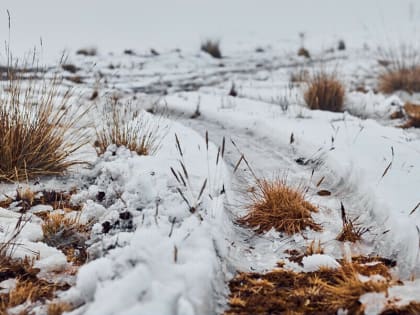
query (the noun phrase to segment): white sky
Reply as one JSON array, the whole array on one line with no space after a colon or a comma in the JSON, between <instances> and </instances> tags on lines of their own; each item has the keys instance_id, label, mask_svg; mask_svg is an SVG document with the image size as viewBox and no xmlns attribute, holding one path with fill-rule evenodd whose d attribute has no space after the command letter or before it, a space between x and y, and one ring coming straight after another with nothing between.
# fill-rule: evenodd
<instances>
[{"instance_id":1,"label":"white sky","mask_svg":"<svg viewBox=\"0 0 420 315\"><path fill-rule=\"evenodd\" d=\"M101 51L111 51L119 52L127 48L143 51L151 47L160 48L169 48L196 49L203 38L212 37L221 39L223 48L241 43L272 43L280 41L291 41L298 43L298 32L305 31L309 40L315 40L322 45L328 40L343 38L349 43L359 43L365 40L375 40L379 37L389 36L395 32L405 34L407 28L414 29L420 22L420 4L414 0L175 0L16 0L0 0L0 39L5 41L8 37L6 8L10 10L12 17L11 45L16 54L26 51L39 44L39 40L42 36L44 57L58 56L60 51L66 48L71 51L87 46L96 46Z\"/></svg>"}]
</instances>

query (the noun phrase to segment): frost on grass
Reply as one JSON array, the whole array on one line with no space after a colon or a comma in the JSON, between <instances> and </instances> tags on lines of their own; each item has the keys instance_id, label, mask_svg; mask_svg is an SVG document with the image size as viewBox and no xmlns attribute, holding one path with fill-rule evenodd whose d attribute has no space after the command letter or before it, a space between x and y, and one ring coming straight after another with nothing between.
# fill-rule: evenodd
<instances>
[{"instance_id":1,"label":"frost on grass","mask_svg":"<svg viewBox=\"0 0 420 315\"><path fill-rule=\"evenodd\" d=\"M208 314L215 313L215 301L211 297L215 287L223 287L223 276L218 253L224 251L220 229L223 203L223 196L224 164L215 147L190 130L173 123L170 130L172 135L164 138L158 155L152 156L139 155L124 147L110 147L97 161L89 176L92 181L88 190L75 197L87 200L81 216L83 220L93 217L100 218L92 229L89 252L90 261L79 269L75 286L64 294L64 301L68 301L79 307L75 312L86 314ZM180 195L178 188L182 190L186 198L200 196L200 191L207 178L207 183L198 203L194 203L196 211L192 212ZM188 187L180 187L171 170L183 172L180 161L185 169L184 178ZM179 136L178 147L174 142L174 132ZM209 169L201 167L207 160Z\"/></svg>"},{"instance_id":2,"label":"frost on grass","mask_svg":"<svg viewBox=\"0 0 420 315\"><path fill-rule=\"evenodd\" d=\"M291 234L298 233L308 228L318 231L320 231L322 227L313 221L311 214L319 210L305 199L302 191L288 186L285 179L278 178L271 181L266 179L258 180L256 187L250 190L250 195L251 201L247 206L248 214L238 220L239 223L254 229L257 233L265 233L272 229L291 235Z\"/></svg>"},{"instance_id":3,"label":"frost on grass","mask_svg":"<svg viewBox=\"0 0 420 315\"><path fill-rule=\"evenodd\" d=\"M147 114L143 111L134 110L131 103L121 103L116 100L110 100L110 111L104 113L104 124L96 126L96 133L97 139L95 144L98 154L104 154L108 147L113 144L119 147L123 146L135 152L139 155L153 155L158 149L163 136L160 129L159 122L152 122L146 118Z\"/></svg>"}]
</instances>

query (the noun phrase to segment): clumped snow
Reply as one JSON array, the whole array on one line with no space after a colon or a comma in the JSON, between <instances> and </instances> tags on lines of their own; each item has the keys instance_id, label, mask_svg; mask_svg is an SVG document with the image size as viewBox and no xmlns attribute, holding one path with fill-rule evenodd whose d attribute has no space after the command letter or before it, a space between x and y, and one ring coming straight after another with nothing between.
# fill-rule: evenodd
<instances>
[{"instance_id":1,"label":"clumped snow","mask_svg":"<svg viewBox=\"0 0 420 315\"><path fill-rule=\"evenodd\" d=\"M340 267L340 265L335 259L328 255L320 254L316 254L304 257L302 261L304 270L306 272L313 272L318 270L323 267L329 268L331 269L335 269Z\"/></svg>"}]
</instances>

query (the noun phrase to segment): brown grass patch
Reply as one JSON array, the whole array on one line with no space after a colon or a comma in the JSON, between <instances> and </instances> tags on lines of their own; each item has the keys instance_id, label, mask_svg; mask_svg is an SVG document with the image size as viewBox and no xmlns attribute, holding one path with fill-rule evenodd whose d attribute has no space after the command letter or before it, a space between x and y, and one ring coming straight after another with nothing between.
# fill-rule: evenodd
<instances>
[{"instance_id":1,"label":"brown grass patch","mask_svg":"<svg viewBox=\"0 0 420 315\"><path fill-rule=\"evenodd\" d=\"M115 144L118 147L123 146L140 155L151 155L157 152L160 142L159 126L157 125L153 126L145 120L142 112L132 110L130 103L122 104L116 100L111 100L111 113L105 113L105 123L101 126L96 128L97 141L96 139L95 144L98 155L103 154L111 144Z\"/></svg>"},{"instance_id":2,"label":"brown grass patch","mask_svg":"<svg viewBox=\"0 0 420 315\"><path fill-rule=\"evenodd\" d=\"M70 304L62 302L58 303L51 303L48 305L47 314L48 315L61 315L65 312L69 312L69 311L73 310L73 308Z\"/></svg>"},{"instance_id":3,"label":"brown grass patch","mask_svg":"<svg viewBox=\"0 0 420 315\"><path fill-rule=\"evenodd\" d=\"M9 78L7 92L2 90L0 100L0 180L9 181L28 179L45 175L59 175L64 173L69 167L83 162L76 160L69 160L70 156L87 142L84 132L79 128L75 128L76 124L85 113L71 111L68 103L72 94L68 91L63 95L59 94L59 81L55 79L48 83L40 81L15 79L12 73Z\"/></svg>"},{"instance_id":4,"label":"brown grass patch","mask_svg":"<svg viewBox=\"0 0 420 315\"><path fill-rule=\"evenodd\" d=\"M44 241L47 245L55 247L63 251L69 262L72 262L76 265L81 265L85 263L87 259L86 245L85 243L88 237L88 234L90 230L90 224L86 225L80 223L78 217L72 218L65 217L65 214L49 214L42 226Z\"/></svg>"},{"instance_id":5,"label":"brown grass patch","mask_svg":"<svg viewBox=\"0 0 420 315\"><path fill-rule=\"evenodd\" d=\"M401 90L411 93L416 92L420 92L420 58L417 48L409 45L400 45L402 46L385 49L380 49L378 52L378 61L382 68L379 74L378 81L378 89L384 93L392 93Z\"/></svg>"},{"instance_id":6,"label":"brown grass patch","mask_svg":"<svg viewBox=\"0 0 420 315\"><path fill-rule=\"evenodd\" d=\"M328 73L324 70L319 70L311 76L307 81L307 88L304 94L304 99L309 108L313 110L325 110L335 112L342 112L344 103L345 89L343 83L338 78L337 73Z\"/></svg>"},{"instance_id":7,"label":"brown grass patch","mask_svg":"<svg viewBox=\"0 0 420 315\"><path fill-rule=\"evenodd\" d=\"M70 286L66 284L58 284L50 283L44 280L39 279L33 280L24 280L18 279L15 287L7 293L0 294L0 312L3 314L7 314L8 309L22 304L28 301L32 303L39 301L42 302L53 299L55 297L55 293L60 290L67 290Z\"/></svg>"},{"instance_id":8,"label":"brown grass patch","mask_svg":"<svg viewBox=\"0 0 420 315\"><path fill-rule=\"evenodd\" d=\"M300 190L287 186L285 179L278 178L272 181L264 179L259 181L256 188L250 191L251 202L247 206L249 213L237 222L253 229L258 233L264 233L273 228L280 232L284 232L289 235L300 232L306 228L310 228L316 231L320 231L321 227L313 221L311 214L318 211L317 208L304 199L304 195Z\"/></svg>"},{"instance_id":9,"label":"brown grass patch","mask_svg":"<svg viewBox=\"0 0 420 315\"><path fill-rule=\"evenodd\" d=\"M220 59L222 58L222 54L220 48L220 42L216 40L209 40L211 39L204 41L201 45L201 49L202 51L207 53L213 57L213 58Z\"/></svg>"},{"instance_id":10,"label":"brown grass patch","mask_svg":"<svg viewBox=\"0 0 420 315\"><path fill-rule=\"evenodd\" d=\"M416 315L420 314L420 303L418 302L410 302L408 305L402 306L391 305L387 306L385 310L380 313L380 315Z\"/></svg>"},{"instance_id":11,"label":"brown grass patch","mask_svg":"<svg viewBox=\"0 0 420 315\"><path fill-rule=\"evenodd\" d=\"M58 209L62 209L66 211L80 211L83 205L71 203L71 196L78 191L72 190L68 192L62 191L48 190L44 190L40 192L36 192L32 191L28 186L24 186L22 187L18 187L16 191L16 198L8 197L0 202L0 207L7 208L12 204L16 202L16 206L21 207L21 212L24 212L28 210L33 206L40 205L50 205L54 210Z\"/></svg>"},{"instance_id":12,"label":"brown grass patch","mask_svg":"<svg viewBox=\"0 0 420 315\"><path fill-rule=\"evenodd\" d=\"M267 314L337 314L339 309L347 309L349 314L363 314L363 307L358 300L364 294L370 292L385 292L390 285L395 284L389 279L384 277L383 281L370 280L363 282L359 276L362 265L356 262L348 263L342 262L342 266L337 269L322 268L316 272L302 273L297 273L279 268L265 274L251 273L240 273L228 283L231 290L229 308L224 315ZM377 266L384 267L380 261L373 265L364 265L363 268L369 268L369 275L382 275L382 269Z\"/></svg>"},{"instance_id":13,"label":"brown grass patch","mask_svg":"<svg viewBox=\"0 0 420 315\"><path fill-rule=\"evenodd\" d=\"M13 243L12 241L2 247L0 255L0 282L9 279L16 279L16 286L6 293L0 293L0 314L7 314L8 309L24 303L27 301L34 302L39 301L43 302L54 297L57 290L67 290L70 286L66 284L51 283L38 278L37 275L40 270L33 267L34 260L27 257L23 259L13 259L7 254L11 249Z\"/></svg>"},{"instance_id":14,"label":"brown grass patch","mask_svg":"<svg viewBox=\"0 0 420 315\"><path fill-rule=\"evenodd\" d=\"M399 69L382 73L379 77L379 83L378 88L381 92L390 94L396 91L404 90L410 93L416 92L420 92L420 66L408 69Z\"/></svg>"},{"instance_id":15,"label":"brown grass patch","mask_svg":"<svg viewBox=\"0 0 420 315\"><path fill-rule=\"evenodd\" d=\"M408 118L407 122L403 125L400 127L405 128L409 128L411 127L420 128L420 105L407 102L404 106L404 111Z\"/></svg>"}]
</instances>

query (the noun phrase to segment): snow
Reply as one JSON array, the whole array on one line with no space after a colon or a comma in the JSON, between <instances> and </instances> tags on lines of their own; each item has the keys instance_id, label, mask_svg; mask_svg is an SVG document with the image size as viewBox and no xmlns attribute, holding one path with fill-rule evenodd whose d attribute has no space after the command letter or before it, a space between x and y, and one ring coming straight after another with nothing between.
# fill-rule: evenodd
<instances>
[{"instance_id":1,"label":"snow","mask_svg":"<svg viewBox=\"0 0 420 315\"><path fill-rule=\"evenodd\" d=\"M252 0L210 1L181 0L176 2L165 0L126 0L118 4L110 0L93 0L88 2L79 0L59 4L52 0L44 0L42 6L22 0L3 0L2 4L0 38L4 39L8 38L6 8L11 14L11 46L16 54L21 55L35 46L39 48L42 39L41 54L46 61L58 60L64 48L72 52L80 48L98 47L100 55L110 52L119 53L126 49L144 52L153 47L159 51L177 48L197 51L201 40L209 37L221 39L224 50L249 48L249 42L253 43L253 48L280 45L282 51L289 49L298 50L300 43L298 33L305 32L307 46L325 49L336 46L339 39L344 39L349 47L361 47L363 43L374 46L379 42L399 42L402 38L411 39L412 34L418 32L418 20L420 9L416 2L408 0L395 1L389 0L360 0L338 3L333 0L322 0L322 4L309 0L282 1L266 0L263 5Z\"/></svg>"},{"instance_id":2,"label":"snow","mask_svg":"<svg viewBox=\"0 0 420 315\"><path fill-rule=\"evenodd\" d=\"M304 267L304 271L307 272L313 272L318 270L323 267L325 268L336 269L340 267L340 265L335 259L328 255L320 254L313 254L315 255L305 256L302 261Z\"/></svg>"},{"instance_id":3,"label":"snow","mask_svg":"<svg viewBox=\"0 0 420 315\"><path fill-rule=\"evenodd\" d=\"M89 261L78 269L75 278L68 276L73 287L58 297L78 307L69 314L137 314L220 314L226 306L227 282L238 271L266 272L273 269L280 260L286 259L285 267L298 272L312 272L322 267L339 268L338 259L350 259L352 255L379 255L397 261L391 273L404 284L391 287L387 295L370 293L360 297L367 314L378 314L390 300L403 305L416 300L420 282L412 279L420 276L419 243L420 210L410 213L420 200L420 132L396 128L402 121L388 119L408 100L418 101L419 95L399 93L385 95L374 92L375 81L370 76L378 70L372 49L378 42L378 29L385 32L397 23L396 33L417 27L419 7L412 1L356 1L341 3L327 0L322 6L308 0L288 1L268 1L265 6L249 0L210 3L183 0L176 4L159 0L152 3L143 0L116 5L107 1L83 3L79 0L59 5L64 14L56 15L57 2L46 0L43 7L31 4L6 0L5 5L12 13L12 46L20 52L22 43L37 42L39 35L43 38L43 54L47 61L58 57L57 50L71 48L69 61L77 66L84 83L80 85L80 105L104 107L106 97L116 95L156 114L142 113L148 120L161 126L164 131L160 148L154 156L140 156L114 144L99 158L91 147L82 152L90 163L89 167L72 169L67 176L40 180L32 189L79 189L71 201L83 205L80 213L65 213L69 217L78 217L82 224L94 222L88 242ZM244 213L242 192L252 181L249 169L243 165L232 171L243 152L257 176L271 178L276 174L287 174L290 185L308 186L307 198L320 209L312 218L324 228L321 232L307 231L289 237L274 230L260 236L237 225L234 221ZM289 85L290 73L301 67L312 71L320 59L329 67L341 67L347 86L344 113L308 110L303 101L303 86ZM35 264L42 274L71 273L74 269L61 251L42 242L42 220L34 214L52 210L52 206L38 205L28 210L24 217L27 221L19 236L13 257L38 257ZM357 244L341 243L335 239L342 227L340 208L342 203L348 215L369 230ZM20 216L19 209L13 205L10 209L0 208L0 237L7 240ZM221 34L223 59L216 60L197 50L201 39ZM287 260L286 249L305 250L313 241L320 242L324 253L303 257L302 266ZM301 31L306 33L305 45L313 51L313 61L295 57ZM99 46L98 57L74 56L74 49ZM324 53L342 37L350 47L344 52ZM171 167L185 176L183 164L188 174L186 188L172 174ZM1 184L3 195L15 195L16 185ZM369 93L353 91L360 82L366 83ZM226 145L224 157L216 158L224 136ZM101 112L94 110L90 115L97 122L102 122ZM227 96L232 83L237 88L238 97ZM122 54L124 48L132 48L137 52L133 57ZM332 192L328 197L316 195L321 188ZM98 100L88 101L94 89L99 91ZM152 46L162 54L153 57L149 52ZM57 67L49 70L47 76L63 71ZM175 134L180 141L181 155L176 145ZM1 283L0 287L8 289L13 283ZM255 47L264 47L264 52L256 54ZM308 31L302 25L316 25ZM36 314L46 311L39 305ZM199 196L205 180L204 194ZM106 234L104 224L111 226ZM96 197L103 192L103 201Z\"/></svg>"},{"instance_id":4,"label":"snow","mask_svg":"<svg viewBox=\"0 0 420 315\"><path fill-rule=\"evenodd\" d=\"M140 156L123 148L110 147L87 175L95 181L88 191L74 197L75 201L83 197L86 202L82 212L84 216L98 218L99 222L93 229L92 241L98 240L91 246L91 255L101 257L80 268L75 286L63 296L74 304L87 304L73 313L94 314L102 313L113 314L171 314L178 313L205 314L212 313L215 307L211 298L213 294L213 286L224 282L224 276L221 270L223 263L217 255L215 247L224 246L224 240L220 239L220 222L223 218L223 195L214 194L220 191L225 180L223 163L215 164L216 148L211 143L207 153L205 141L192 131L175 123L170 123L169 130L156 156ZM185 191L196 196L197 191L205 178L209 179L209 186L197 209L198 214L191 213L176 189L178 184L170 170L171 165L177 170L179 154L173 140L175 134L179 137L183 153L183 160L188 171L192 191ZM133 216L133 223L122 223L118 226L125 232L113 233L104 237L100 223L107 221L116 222L121 211L129 211ZM106 192L103 205L99 205L95 197L98 191ZM209 170L200 166L209 163Z\"/></svg>"}]
</instances>

